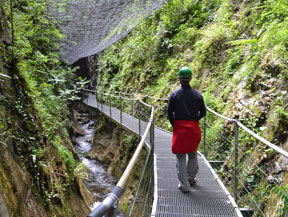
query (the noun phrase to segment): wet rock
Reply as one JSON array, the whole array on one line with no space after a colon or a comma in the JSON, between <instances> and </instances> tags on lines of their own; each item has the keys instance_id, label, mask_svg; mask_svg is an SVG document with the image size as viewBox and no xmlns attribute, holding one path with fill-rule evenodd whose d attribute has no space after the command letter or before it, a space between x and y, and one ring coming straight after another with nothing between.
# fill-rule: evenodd
<instances>
[{"instance_id":1,"label":"wet rock","mask_svg":"<svg viewBox=\"0 0 288 217\"><path fill-rule=\"evenodd\" d=\"M282 168L278 162L275 162L275 168L277 173L281 172L282 170Z\"/></svg>"},{"instance_id":2,"label":"wet rock","mask_svg":"<svg viewBox=\"0 0 288 217\"><path fill-rule=\"evenodd\" d=\"M0 216L3 217L9 217L9 212L7 206L5 202L4 196L1 194L0 195Z\"/></svg>"},{"instance_id":3,"label":"wet rock","mask_svg":"<svg viewBox=\"0 0 288 217\"><path fill-rule=\"evenodd\" d=\"M79 123L73 122L72 126L73 132L75 136L80 136L78 135L83 136L85 135L85 131L77 124Z\"/></svg>"},{"instance_id":4,"label":"wet rock","mask_svg":"<svg viewBox=\"0 0 288 217\"><path fill-rule=\"evenodd\" d=\"M88 126L88 129L94 129L95 125L94 121L92 124L91 122Z\"/></svg>"},{"instance_id":5,"label":"wet rock","mask_svg":"<svg viewBox=\"0 0 288 217\"><path fill-rule=\"evenodd\" d=\"M90 137L85 140L85 141L89 143L93 142L93 136Z\"/></svg>"}]
</instances>

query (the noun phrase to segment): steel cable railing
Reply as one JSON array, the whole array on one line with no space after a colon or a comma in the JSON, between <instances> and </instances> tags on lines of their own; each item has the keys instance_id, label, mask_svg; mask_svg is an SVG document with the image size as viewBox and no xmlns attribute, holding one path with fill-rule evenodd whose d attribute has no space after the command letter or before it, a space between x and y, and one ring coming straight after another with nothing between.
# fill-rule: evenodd
<instances>
[{"instance_id":1,"label":"steel cable railing","mask_svg":"<svg viewBox=\"0 0 288 217\"><path fill-rule=\"evenodd\" d=\"M268 159L275 162L274 158L278 155L278 158L288 158L288 153L284 150L261 137L249 129L237 120L226 117L217 113L209 108L207 108L211 113L224 120L228 123L232 123L234 126L234 135L231 135L230 132L225 132L226 141L231 144L229 137L234 137L234 147L229 150L234 154L233 158L226 159L221 171L224 174L220 175L225 181L226 185L233 184L233 192L234 198L238 205L239 206L244 208L243 212L250 216L282 216L281 211L281 206L279 206L281 199L281 195L273 194L272 189L280 186L281 181L278 181L277 174L273 173L270 165L268 165ZM225 171L225 166L229 164L228 168L234 167L233 177L229 173L229 171ZM258 152L255 146L258 140L262 144L266 145L263 151L263 146L258 146ZM270 155L264 156L267 149ZM282 193L288 195L287 191L283 190ZM223 138L223 134L218 137ZM215 140L217 138L211 138L211 140ZM204 148L208 144L203 144ZM210 128L204 128L205 131ZM243 131L239 132L240 128ZM219 140L222 142L223 139ZM211 146L215 144L210 144Z\"/></svg>"},{"instance_id":2,"label":"steel cable railing","mask_svg":"<svg viewBox=\"0 0 288 217\"><path fill-rule=\"evenodd\" d=\"M90 217L101 217L117 204L118 204L120 198L123 194L128 183L128 180L131 175L134 168L142 153L143 146L146 145L147 149L147 153L144 165L142 168L140 176L135 193L128 212L127 216L135 215L135 213L141 213L141 216L150 216L153 200L154 176L153 166L154 158L154 107L144 102L140 99L133 99L125 97L121 95L114 95L97 90L93 91L85 89L84 88L82 96L84 97L81 99L89 105L94 105L108 116L116 120L119 124L123 125L123 117L126 113L130 113L138 119L138 133L141 138L141 140L120 179L112 191L104 199L101 204L88 215ZM91 100L89 93L95 95L96 99L92 97ZM135 133L136 129L129 129Z\"/></svg>"},{"instance_id":3,"label":"steel cable railing","mask_svg":"<svg viewBox=\"0 0 288 217\"><path fill-rule=\"evenodd\" d=\"M207 125L207 121L206 116L203 120L203 125L202 129L203 135L202 144L202 149L203 155L207 158L211 157L211 151L218 157L209 163L219 162L217 172L224 181L227 187L233 186L231 190L233 193L234 199L242 209L242 211L245 215L262 216L266 215L273 216L281 216L281 204L282 203L282 207L287 207L288 204L283 204L283 201L281 202L281 195L273 194L272 189L280 186L280 182L277 174L273 174L270 167L265 162L268 156L265 157L266 152L271 156L279 154L278 159L282 156L287 159L288 157L288 152L273 144L255 133L237 120L226 117L218 113L207 107L207 110L212 114L224 121L220 129L225 129L224 126L226 125L226 132L220 132L216 129L211 128L211 125ZM151 103L158 101L164 102L166 104L161 105L162 111L157 106L155 109L157 116L155 122L159 116L166 116L166 107L168 99L166 98L159 98L146 95L138 95L142 98L146 98L150 99ZM257 152L254 147L258 140L262 144L267 145L264 151L264 156L253 156L253 153ZM211 133L215 136L209 140L214 139L213 144L207 144L207 138L211 137ZM287 189L281 188L282 190L281 194L288 195ZM215 145L216 136L221 139L217 142L220 144ZM264 206L270 203L271 210L270 210ZM233 168L233 176L229 172L230 168ZM272 210L277 205L278 207L278 211ZM231 135L231 129L234 129L234 135ZM165 112L165 114L159 114L159 112ZM228 127L229 123L233 124ZM122 94L128 94L120 92Z\"/></svg>"}]
</instances>

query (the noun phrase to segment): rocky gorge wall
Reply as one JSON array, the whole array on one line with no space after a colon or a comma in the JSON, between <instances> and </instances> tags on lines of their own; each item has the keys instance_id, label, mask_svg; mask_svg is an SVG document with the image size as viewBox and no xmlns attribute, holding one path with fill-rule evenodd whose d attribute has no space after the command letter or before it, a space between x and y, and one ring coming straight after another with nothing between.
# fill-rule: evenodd
<instances>
[{"instance_id":1,"label":"rocky gorge wall","mask_svg":"<svg viewBox=\"0 0 288 217\"><path fill-rule=\"evenodd\" d=\"M51 132L49 116L43 117L46 110L47 102L42 104L41 98L39 92L33 91L29 85L29 78L19 71L19 64L23 60L18 58L22 50L18 48L16 56L12 42L14 43L11 37L12 31L9 22L12 18L7 12L9 11L3 1L0 1L0 103L0 217L18 217L39 216L43 217L60 216L70 216L79 217L86 216L90 211L91 198L82 181L75 172L79 159L70 139L68 132L70 130L73 135L72 127L67 121L67 117L62 120L52 121L55 128ZM29 62L29 57L33 56L30 52L25 61ZM35 99L33 94L38 94L38 100ZM63 123L61 128L55 125ZM48 127L52 136L48 136ZM69 110L65 105L63 108ZM54 107L54 112L58 109ZM50 92L46 89L46 93Z\"/></svg>"},{"instance_id":2,"label":"rocky gorge wall","mask_svg":"<svg viewBox=\"0 0 288 217\"><path fill-rule=\"evenodd\" d=\"M93 160L97 160L107 167L107 172L113 175L113 176L117 182L119 180L133 155L136 148L140 141L137 135L120 126L97 110L97 109L89 107L82 103L78 102L79 103L74 103L73 107L76 111L81 113L83 112L88 113L88 119L94 121L94 135L92 139L92 145L91 149L85 156L85 157ZM127 212L132 198L135 192L140 175L142 167L144 163L147 152L144 147L140 156L140 157L133 170L124 193L120 200L120 209L125 213Z\"/></svg>"}]
</instances>

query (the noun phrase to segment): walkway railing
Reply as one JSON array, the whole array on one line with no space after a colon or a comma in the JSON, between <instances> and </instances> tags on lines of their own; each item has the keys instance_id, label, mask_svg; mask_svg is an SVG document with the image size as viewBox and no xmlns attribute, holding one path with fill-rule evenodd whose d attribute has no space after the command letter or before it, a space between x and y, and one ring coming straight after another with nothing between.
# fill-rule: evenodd
<instances>
[{"instance_id":1,"label":"walkway railing","mask_svg":"<svg viewBox=\"0 0 288 217\"><path fill-rule=\"evenodd\" d=\"M207 122L209 115L204 120L203 134L204 134L202 150L206 158L215 163L219 175L228 186L234 186L229 188L233 192L234 198L239 207L243 207L242 211L252 216L284 216L284 213L288 211L288 186L281 186L285 166L280 166L281 162L286 162L287 168L288 152L266 140L255 133L237 120L226 117L218 113L207 107L207 110L211 112L210 118L213 119L212 114L221 119L215 119L213 126ZM233 176L229 172L229 168L233 168ZM230 134L234 131L234 135ZM270 165L272 161L274 165Z\"/></svg>"},{"instance_id":2,"label":"walkway railing","mask_svg":"<svg viewBox=\"0 0 288 217\"><path fill-rule=\"evenodd\" d=\"M203 120L203 124L202 128L203 136L201 147L203 155L208 159L233 195L239 207L243 207L242 211L245 215L252 216L284 216L288 209L288 185L285 186L281 185L283 178L283 173L287 168L288 152L266 140L255 133L237 120L226 117L218 113L207 107L209 112ZM167 116L166 113L167 98L158 98L145 95L138 95L145 101L150 103L153 101L160 101L161 105L155 108L156 117L155 122L163 124L160 119ZM135 96L135 94L116 92L121 96ZM208 119L214 120L214 124L209 124ZM273 165L267 163L273 161ZM230 172L232 167L233 173ZM215 121L215 116L218 117Z\"/></svg>"},{"instance_id":3,"label":"walkway railing","mask_svg":"<svg viewBox=\"0 0 288 217\"><path fill-rule=\"evenodd\" d=\"M95 104L98 108L106 113L108 117L112 117L117 120L122 126L124 113L130 114L138 119L138 133L140 137L142 137L130 161L123 174L111 193L108 194L100 205L87 216L92 217L101 217L108 212L114 207L116 207L120 198L123 194L128 183L128 180L132 173L132 171L143 152L142 150L144 145L146 145L147 154L142 169L140 176L132 202L130 202L130 206L126 216L150 216L153 199L154 177L153 165L154 159L154 125L153 121L154 117L154 107L147 104L140 99L132 98L126 98L125 96L106 93L97 90L93 91L89 90L83 90L84 101L86 99L88 105L89 93L92 93L96 95L96 100ZM115 108L119 109L120 113L116 111ZM144 128L145 124L147 124L146 128Z\"/></svg>"}]
</instances>

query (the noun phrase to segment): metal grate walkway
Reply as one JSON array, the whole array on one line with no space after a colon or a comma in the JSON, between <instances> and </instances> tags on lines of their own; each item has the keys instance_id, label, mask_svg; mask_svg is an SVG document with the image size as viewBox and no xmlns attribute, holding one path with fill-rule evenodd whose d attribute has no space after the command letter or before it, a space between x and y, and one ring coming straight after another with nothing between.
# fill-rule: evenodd
<instances>
[{"instance_id":1,"label":"metal grate walkway","mask_svg":"<svg viewBox=\"0 0 288 217\"><path fill-rule=\"evenodd\" d=\"M178 182L176 170L176 158L171 151L172 134L159 128L155 128L155 177L157 177L155 181L155 197L151 216L160 217L186 217L190 216L213 217L235 217L235 208L233 206L233 200L231 203L231 196L226 189L204 157L199 153L198 157L199 165L199 172L197 175L197 183L192 187L192 191L186 194L184 194L177 189ZM138 134L138 119L123 112L122 124L129 129ZM83 102L92 107L100 109L104 113L109 116L110 112L110 107L103 105L97 107L96 99L95 95L89 93L88 98ZM120 112L118 109L112 108L111 118L120 123ZM142 128L142 135L148 123L142 122L141 130Z\"/></svg>"}]
</instances>

